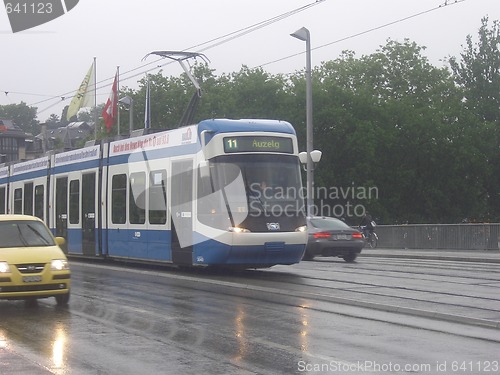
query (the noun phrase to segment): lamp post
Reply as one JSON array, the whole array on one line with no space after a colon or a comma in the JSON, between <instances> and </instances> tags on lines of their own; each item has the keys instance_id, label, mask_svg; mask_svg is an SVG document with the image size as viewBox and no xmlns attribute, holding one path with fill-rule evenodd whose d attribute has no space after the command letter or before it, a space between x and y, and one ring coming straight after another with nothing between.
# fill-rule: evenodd
<instances>
[{"instance_id":1,"label":"lamp post","mask_svg":"<svg viewBox=\"0 0 500 375\"><path fill-rule=\"evenodd\" d=\"M307 197L306 201L307 209L307 215L312 217L313 211L313 197L314 175L314 167L311 154L313 150L313 127L312 104L312 91L311 68L311 52L310 33L308 29L303 27L290 35L293 37L306 42L306 119L306 145L307 159L306 168L307 190Z\"/></svg>"}]
</instances>

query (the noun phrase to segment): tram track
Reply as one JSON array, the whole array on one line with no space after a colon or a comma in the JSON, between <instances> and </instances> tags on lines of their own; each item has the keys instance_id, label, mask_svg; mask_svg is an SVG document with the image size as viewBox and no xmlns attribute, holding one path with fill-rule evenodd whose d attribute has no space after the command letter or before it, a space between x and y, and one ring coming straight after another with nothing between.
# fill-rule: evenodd
<instances>
[{"instance_id":1,"label":"tram track","mask_svg":"<svg viewBox=\"0 0 500 375\"><path fill-rule=\"evenodd\" d=\"M429 279L429 270L424 263L416 267L406 265L405 269L393 269L392 266L402 267L398 264L389 266L383 262L365 262L352 265L346 265L339 262L340 267L336 268L334 262L319 261L310 263L305 271L300 273L305 278L307 283L316 285L328 290L332 294L372 303L375 308L383 308L385 304L393 310L409 308L412 313L427 315L432 315L433 312L441 318L471 322L477 321L481 326L485 323L490 327L500 328L500 300L496 291L500 283L499 272L493 272L498 266L487 266L487 277L481 275L479 266L473 271L467 271L468 263L465 268L463 263L456 270L452 271L448 268L443 272L434 272Z\"/></svg>"},{"instance_id":2,"label":"tram track","mask_svg":"<svg viewBox=\"0 0 500 375\"><path fill-rule=\"evenodd\" d=\"M367 260L369 265L375 264L377 265L382 264L388 266L398 267L393 272L402 272L421 273L420 268L426 268L426 274L428 274L428 270L439 270L440 272L444 272L444 266L447 271L456 271L465 272L473 274L478 271L482 271L482 278L486 274L490 273L496 275L499 269L499 265L494 263L483 263L473 262L467 263L467 269L464 269L464 261L429 260L411 259L411 261L407 260L396 260L392 258L373 258L369 259L365 258L362 262L356 264L364 269L370 269L367 265ZM449 272L445 274L437 273L437 275L448 275ZM405 271L401 270L401 266L405 268ZM494 280L498 280L496 276Z\"/></svg>"},{"instance_id":3,"label":"tram track","mask_svg":"<svg viewBox=\"0 0 500 375\"><path fill-rule=\"evenodd\" d=\"M343 266L337 268L328 262L304 262L292 267L281 266L265 270L253 270L241 272L218 272L206 271L184 272L168 270L159 271L151 271L152 274L177 280L187 288L202 290L214 293L214 287L219 292L259 299L282 301L293 296L297 306L307 305L314 306L326 302L332 304L350 306L376 311L417 316L435 320L446 321L498 329L500 325L500 299L495 297L496 285L500 281L491 277L484 279L476 277L472 283L470 278L460 275L450 276L447 272L437 276L451 279L448 281L438 280L425 280L426 270L407 272L400 270L396 272L385 269L373 269L378 265L372 263L348 265L335 263ZM466 288L466 292L456 292L457 287ZM150 272L132 269L133 272ZM369 281L375 277L378 281ZM462 280L456 282L456 277Z\"/></svg>"},{"instance_id":4,"label":"tram track","mask_svg":"<svg viewBox=\"0 0 500 375\"><path fill-rule=\"evenodd\" d=\"M336 302L388 311L396 311L454 321L458 321L500 328L500 300L496 296L496 283L500 284L498 277L478 278L476 273L469 275L451 275L447 272L434 274L434 279L428 279L428 270L423 267L421 271L395 270L377 270L370 266L350 265L341 264L341 269L333 269L334 265L323 262L306 262L295 268L293 276L286 267L260 272L257 278L254 274L247 279L253 285L262 286L270 283L274 286L287 289L296 296L298 291L307 293ZM361 279L377 278L380 282L369 282L356 280L361 274ZM412 286L411 283L417 283L424 286ZM328 270L316 267L329 266ZM398 286L409 282L409 286Z\"/></svg>"},{"instance_id":5,"label":"tram track","mask_svg":"<svg viewBox=\"0 0 500 375\"><path fill-rule=\"evenodd\" d=\"M398 268L381 270L365 264L357 264L348 268L341 268L333 270L331 268L321 270L320 272L336 273L345 274L355 277L360 275L374 277L378 278L382 277L390 279L399 279L421 281L444 282L451 285L455 284L459 286L464 285L482 285L500 283L500 278L498 275L500 267L487 269L478 267L473 270L469 269L465 271L463 266L455 268L451 267L447 264L443 264L429 267L426 265L414 265L408 266L394 265ZM314 278L327 280L330 278L313 277ZM460 271L462 275L457 275L455 271ZM443 272L443 267L446 267L446 272ZM387 267L387 263L380 263ZM351 280L352 283L358 283L354 280ZM318 270L314 270L311 272L318 272ZM437 273L435 270L441 270Z\"/></svg>"}]
</instances>

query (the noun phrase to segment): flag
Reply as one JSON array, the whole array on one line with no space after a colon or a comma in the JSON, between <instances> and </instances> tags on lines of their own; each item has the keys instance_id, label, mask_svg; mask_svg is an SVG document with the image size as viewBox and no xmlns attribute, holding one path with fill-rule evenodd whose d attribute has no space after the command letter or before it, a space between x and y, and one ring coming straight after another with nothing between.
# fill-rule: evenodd
<instances>
[{"instance_id":1,"label":"flag","mask_svg":"<svg viewBox=\"0 0 500 375\"><path fill-rule=\"evenodd\" d=\"M112 87L112 89L107 101L102 112L102 116L103 116L107 131L109 133L111 128L114 124L117 117L118 111L117 105L118 99L118 91L117 87L118 83L118 70L115 76L114 81Z\"/></svg>"},{"instance_id":2,"label":"flag","mask_svg":"<svg viewBox=\"0 0 500 375\"><path fill-rule=\"evenodd\" d=\"M73 116L75 116L82 107L90 107L94 105L94 98L92 94L95 90L94 83L94 64L92 64L85 77L74 96L68 108L66 118L69 122Z\"/></svg>"},{"instance_id":3,"label":"flag","mask_svg":"<svg viewBox=\"0 0 500 375\"><path fill-rule=\"evenodd\" d=\"M149 76L147 76L146 96L145 107L144 127L146 129L151 127L151 122L150 124L151 119L151 115L150 98L150 87Z\"/></svg>"}]
</instances>

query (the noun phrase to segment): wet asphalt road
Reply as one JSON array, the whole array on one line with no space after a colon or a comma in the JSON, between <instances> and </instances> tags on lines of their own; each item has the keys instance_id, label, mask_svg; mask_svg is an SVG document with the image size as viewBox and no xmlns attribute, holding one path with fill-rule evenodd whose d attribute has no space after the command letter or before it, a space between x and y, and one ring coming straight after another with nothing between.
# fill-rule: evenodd
<instances>
[{"instance_id":1,"label":"wet asphalt road","mask_svg":"<svg viewBox=\"0 0 500 375\"><path fill-rule=\"evenodd\" d=\"M36 306L27 306L21 301L0 301L0 374L205 374L394 373L456 374L499 373L500 349L500 264L436 259L403 259L365 256L352 265L330 257L293 266L235 273L194 272L78 262L72 261L73 283L72 297L68 308L58 308L53 299L40 300Z\"/></svg>"}]
</instances>

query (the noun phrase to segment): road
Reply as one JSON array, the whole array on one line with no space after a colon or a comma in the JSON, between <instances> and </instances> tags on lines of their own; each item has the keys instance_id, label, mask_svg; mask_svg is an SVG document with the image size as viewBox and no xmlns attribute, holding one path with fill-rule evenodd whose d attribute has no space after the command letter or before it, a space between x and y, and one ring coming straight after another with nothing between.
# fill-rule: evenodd
<instances>
[{"instance_id":1,"label":"road","mask_svg":"<svg viewBox=\"0 0 500 375\"><path fill-rule=\"evenodd\" d=\"M0 374L306 374L336 373L341 374L459 374L500 373L500 264L475 261L364 256L351 264L332 258L324 258L288 267L280 266L269 269L238 272L182 272L177 270L72 261L73 290L69 308L59 309L53 299L40 300L37 306L28 307L21 301L0 301Z\"/></svg>"}]
</instances>

